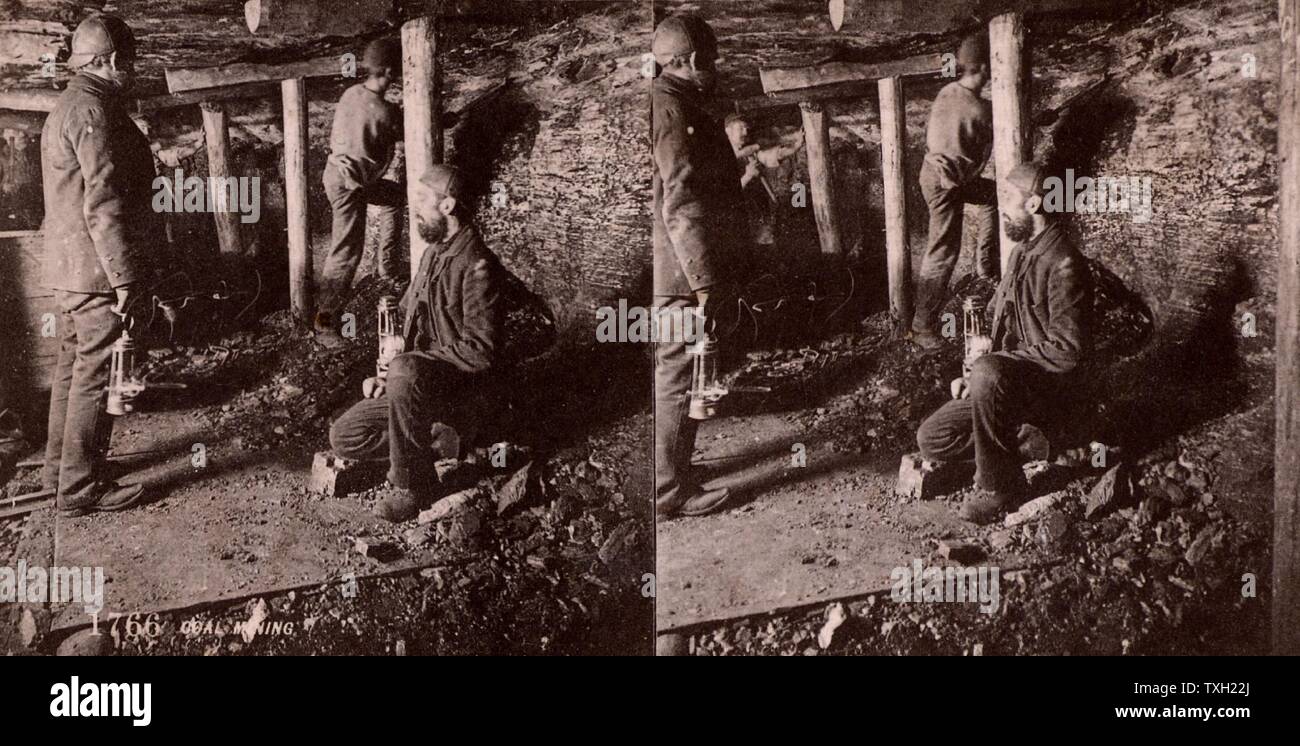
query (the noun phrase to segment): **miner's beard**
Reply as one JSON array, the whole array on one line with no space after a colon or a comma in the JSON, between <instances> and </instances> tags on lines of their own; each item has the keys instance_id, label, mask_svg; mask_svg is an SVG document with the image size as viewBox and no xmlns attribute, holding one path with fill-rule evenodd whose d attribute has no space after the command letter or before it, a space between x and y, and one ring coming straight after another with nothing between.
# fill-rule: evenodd
<instances>
[{"instance_id":1,"label":"miner's beard","mask_svg":"<svg viewBox=\"0 0 1300 746\"><path fill-rule=\"evenodd\" d=\"M445 237L447 233L448 227L446 216L439 214L432 220L427 220L424 216L420 216L418 221L417 228L420 237L429 244L433 244L440 243Z\"/></svg>"},{"instance_id":2,"label":"miner's beard","mask_svg":"<svg viewBox=\"0 0 1300 746\"><path fill-rule=\"evenodd\" d=\"M1034 230L1034 224L1032 215L1027 214L1019 219L1013 219L1004 214L1003 216L1005 233L1012 242L1019 243L1026 241L1033 236Z\"/></svg>"}]
</instances>

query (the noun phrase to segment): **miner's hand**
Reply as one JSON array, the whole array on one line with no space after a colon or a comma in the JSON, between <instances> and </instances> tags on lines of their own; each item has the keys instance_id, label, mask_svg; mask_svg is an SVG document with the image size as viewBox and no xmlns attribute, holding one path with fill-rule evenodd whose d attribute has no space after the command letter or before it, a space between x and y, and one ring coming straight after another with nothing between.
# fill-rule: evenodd
<instances>
[{"instance_id":1,"label":"miner's hand","mask_svg":"<svg viewBox=\"0 0 1300 746\"><path fill-rule=\"evenodd\" d=\"M134 289L133 285L129 284L114 288L117 300L117 305L112 309L115 313L125 318L128 312L129 305L134 299Z\"/></svg>"},{"instance_id":2,"label":"miner's hand","mask_svg":"<svg viewBox=\"0 0 1300 746\"><path fill-rule=\"evenodd\" d=\"M362 387L364 398L379 398L384 395L386 384L386 379L382 377L377 376L366 378L363 382Z\"/></svg>"},{"instance_id":3,"label":"miner's hand","mask_svg":"<svg viewBox=\"0 0 1300 746\"><path fill-rule=\"evenodd\" d=\"M969 391L969 385L965 377L960 377L953 380L950 384L951 395L954 400L967 398Z\"/></svg>"}]
</instances>

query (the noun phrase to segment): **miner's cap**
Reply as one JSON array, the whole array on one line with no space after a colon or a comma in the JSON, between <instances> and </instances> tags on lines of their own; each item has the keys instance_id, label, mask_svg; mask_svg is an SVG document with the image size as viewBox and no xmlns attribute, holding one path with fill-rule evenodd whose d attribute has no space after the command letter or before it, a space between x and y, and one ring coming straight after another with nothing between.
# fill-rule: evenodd
<instances>
[{"instance_id":1,"label":"miner's cap","mask_svg":"<svg viewBox=\"0 0 1300 746\"><path fill-rule=\"evenodd\" d=\"M687 56L693 53L705 58L714 59L718 58L718 49L716 37L710 25L695 13L684 13L671 16L660 23L655 32L651 51L659 64L665 64L674 57Z\"/></svg>"},{"instance_id":2,"label":"miner's cap","mask_svg":"<svg viewBox=\"0 0 1300 746\"><path fill-rule=\"evenodd\" d=\"M957 61L964 66L971 66L979 64L989 65L990 60L990 50L988 36L984 33L975 33L967 36L963 39L957 51Z\"/></svg>"},{"instance_id":3,"label":"miner's cap","mask_svg":"<svg viewBox=\"0 0 1300 746\"><path fill-rule=\"evenodd\" d=\"M1044 182L1047 175L1046 168L1036 162L1031 161L1021 163L1014 167L1006 177L1006 181L1020 190L1025 196L1042 195L1046 193Z\"/></svg>"},{"instance_id":4,"label":"miner's cap","mask_svg":"<svg viewBox=\"0 0 1300 746\"><path fill-rule=\"evenodd\" d=\"M118 17L105 14L95 14L83 20L74 31L71 44L71 54L68 60L68 66L73 69L83 67L97 56L110 54L116 52L119 56L133 58L135 54L135 39L128 25Z\"/></svg>"},{"instance_id":5,"label":"miner's cap","mask_svg":"<svg viewBox=\"0 0 1300 746\"><path fill-rule=\"evenodd\" d=\"M417 182L421 190L434 194L451 197L460 202L465 199L466 195L464 178L456 168L439 164L435 164L422 175Z\"/></svg>"},{"instance_id":6,"label":"miner's cap","mask_svg":"<svg viewBox=\"0 0 1300 746\"><path fill-rule=\"evenodd\" d=\"M402 67L402 55L400 43L393 39L382 38L371 41L364 50L362 61L363 68L370 72L377 72L386 67L391 69L400 74Z\"/></svg>"}]
</instances>

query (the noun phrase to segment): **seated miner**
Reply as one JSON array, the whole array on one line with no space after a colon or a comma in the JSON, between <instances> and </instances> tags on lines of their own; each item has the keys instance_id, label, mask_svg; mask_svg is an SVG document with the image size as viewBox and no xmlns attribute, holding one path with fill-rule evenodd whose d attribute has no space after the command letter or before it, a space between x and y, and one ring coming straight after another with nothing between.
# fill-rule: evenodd
<instances>
[{"instance_id":1,"label":"seated miner","mask_svg":"<svg viewBox=\"0 0 1300 746\"><path fill-rule=\"evenodd\" d=\"M1003 221L1008 238L1016 242L1007 271L993 297L992 350L973 361L969 379L957 379L952 386L953 398L923 422L916 437L922 456L937 461L975 461L975 490L963 500L961 518L982 524L992 521L1000 512L1017 506L1027 488L1018 451L1020 424L1031 423L1051 426L1066 416L1063 403L1075 371L1086 362L1091 350L1089 315L1092 304L1091 277L1085 260L1050 212L1044 211L1044 169L1036 163L1018 165L1005 179L1018 196L1003 208Z\"/></svg>"},{"instance_id":2,"label":"seated miner","mask_svg":"<svg viewBox=\"0 0 1300 746\"><path fill-rule=\"evenodd\" d=\"M419 180L416 191L419 202L411 206L417 213L419 235L429 243L410 285L400 303L405 351L393 359L385 373L363 381L364 398L341 416L331 427L330 442L337 455L358 460L388 460L388 486L374 513L392 522L408 521L432 501L437 484L434 424L456 427L452 420L453 406L486 381L497 364L503 340L503 269L467 218L463 178L454 168L436 165Z\"/></svg>"},{"instance_id":3,"label":"seated miner","mask_svg":"<svg viewBox=\"0 0 1300 746\"><path fill-rule=\"evenodd\" d=\"M961 250L964 208L969 203L977 208L975 263L979 276L994 283L999 278L1000 264L997 243L997 196L994 182L981 176L991 152L993 138L991 104L980 95L990 78L988 36L980 33L965 38L956 54L962 77L943 87L932 105L926 133L927 152L920 172L919 183L929 211L928 241L920 269L911 338L920 349L935 349L943 344L937 329L949 282Z\"/></svg>"},{"instance_id":4,"label":"seated miner","mask_svg":"<svg viewBox=\"0 0 1300 746\"><path fill-rule=\"evenodd\" d=\"M349 290L364 252L367 206L376 206L376 260L380 277L396 282L402 261L398 253L401 214L406 192L399 182L386 177L398 141L403 139L403 115L398 106L386 100L384 95L399 78L401 67L400 45L393 40L381 39L371 42L364 51L362 63L368 79L345 90L335 109L330 139L330 153L324 171L323 182L332 212L331 244L323 266L314 325L319 343L330 348L344 343L337 329L339 307Z\"/></svg>"}]
</instances>

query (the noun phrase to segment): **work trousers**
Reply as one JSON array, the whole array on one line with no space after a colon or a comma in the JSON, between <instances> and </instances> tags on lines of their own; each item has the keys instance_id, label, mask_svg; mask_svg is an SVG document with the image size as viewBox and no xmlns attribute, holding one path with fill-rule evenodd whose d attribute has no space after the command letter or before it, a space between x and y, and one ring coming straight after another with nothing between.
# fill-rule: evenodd
<instances>
[{"instance_id":1,"label":"work trousers","mask_svg":"<svg viewBox=\"0 0 1300 746\"><path fill-rule=\"evenodd\" d=\"M922 457L942 461L974 461L976 465L976 485L994 491L1014 491L1023 485L1023 473L1020 468L1021 434L1028 434L1020 425L1031 424L1049 429L1063 409L1063 383L1059 376L1047 372L1036 364L995 354L986 354L974 362L968 383L970 389L966 398L949 401L923 421L917 433L917 441Z\"/></svg>"},{"instance_id":2,"label":"work trousers","mask_svg":"<svg viewBox=\"0 0 1300 746\"><path fill-rule=\"evenodd\" d=\"M688 416L693 365L693 358L688 352L689 342L680 334L671 334L670 324L661 324L655 345L655 476L656 502L661 508L674 509L690 497L693 484L690 473L690 463L699 423ZM694 310L696 299L681 297L657 297L655 320L681 318Z\"/></svg>"},{"instance_id":3,"label":"work trousers","mask_svg":"<svg viewBox=\"0 0 1300 746\"><path fill-rule=\"evenodd\" d=\"M353 459L370 461L389 460L388 480L397 487L418 490L431 489L436 483L433 424L442 423L454 428L461 423L451 422L457 399L468 394L473 378L449 363L431 358L419 353L405 353L394 358L389 366L384 396L361 400L334 422L330 431L331 446L337 455Z\"/></svg>"},{"instance_id":4,"label":"work trousers","mask_svg":"<svg viewBox=\"0 0 1300 746\"><path fill-rule=\"evenodd\" d=\"M332 212L332 228L330 248L323 265L317 307L325 315L336 313L345 294L350 289L364 250L367 205L375 205L378 211L377 224L376 260L381 277L395 278L401 275L401 259L398 253L402 208L405 202L405 189L396 181L381 179L370 185L359 188L349 188L343 184L335 166L327 164L323 181Z\"/></svg>"},{"instance_id":5,"label":"work trousers","mask_svg":"<svg viewBox=\"0 0 1300 746\"><path fill-rule=\"evenodd\" d=\"M105 458L114 420L106 411L106 396L113 346L123 330L123 319L113 310L117 301L114 295L56 291L56 301L61 312L59 323L60 347L51 386L47 447L42 481L44 487L56 489L58 507L71 508L94 503L105 489Z\"/></svg>"},{"instance_id":6,"label":"work trousers","mask_svg":"<svg viewBox=\"0 0 1300 746\"><path fill-rule=\"evenodd\" d=\"M965 204L977 205L976 265L979 276L995 280L1000 277L1000 259L998 247L998 224L996 186L990 179L977 178L952 188L941 185L933 168L927 162L921 168L920 185L929 209L929 226L928 243L921 265L913 323L913 330L933 332L937 329L937 315L943 306L951 276L960 254Z\"/></svg>"}]
</instances>

